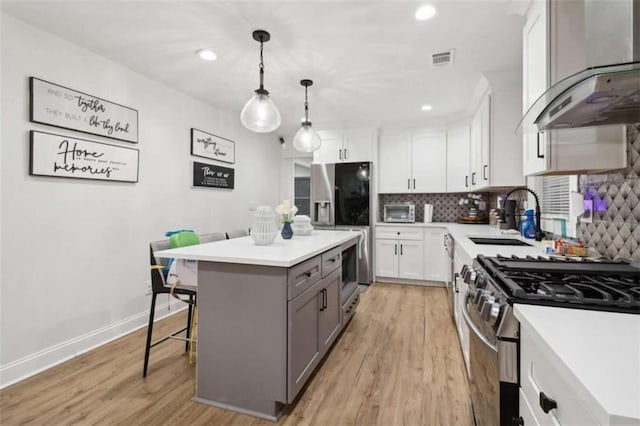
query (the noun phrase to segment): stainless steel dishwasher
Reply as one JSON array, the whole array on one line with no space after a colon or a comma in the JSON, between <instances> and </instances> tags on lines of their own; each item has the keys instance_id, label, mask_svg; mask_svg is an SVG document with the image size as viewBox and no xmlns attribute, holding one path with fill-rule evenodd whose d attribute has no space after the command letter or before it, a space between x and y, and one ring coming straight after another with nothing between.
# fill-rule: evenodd
<instances>
[{"instance_id":1,"label":"stainless steel dishwasher","mask_svg":"<svg viewBox=\"0 0 640 426\"><path fill-rule=\"evenodd\" d=\"M454 308L454 298L455 290L454 292L455 278L454 255L454 250L455 242L451 234L448 233L444 235L444 245L447 252L449 263L449 272L446 283L447 296L449 304L449 308L452 319L456 320L455 319Z\"/></svg>"}]
</instances>

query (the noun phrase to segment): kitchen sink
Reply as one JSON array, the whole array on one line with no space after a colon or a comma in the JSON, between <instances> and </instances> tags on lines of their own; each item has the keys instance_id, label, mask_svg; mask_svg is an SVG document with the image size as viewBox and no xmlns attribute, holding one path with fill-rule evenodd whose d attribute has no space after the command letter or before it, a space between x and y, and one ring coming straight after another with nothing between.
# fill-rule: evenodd
<instances>
[{"instance_id":1,"label":"kitchen sink","mask_svg":"<svg viewBox=\"0 0 640 426\"><path fill-rule=\"evenodd\" d=\"M470 240L476 244L481 245L487 245L510 246L534 246L531 244L526 242L519 239L511 238L503 238L481 237L469 237Z\"/></svg>"}]
</instances>

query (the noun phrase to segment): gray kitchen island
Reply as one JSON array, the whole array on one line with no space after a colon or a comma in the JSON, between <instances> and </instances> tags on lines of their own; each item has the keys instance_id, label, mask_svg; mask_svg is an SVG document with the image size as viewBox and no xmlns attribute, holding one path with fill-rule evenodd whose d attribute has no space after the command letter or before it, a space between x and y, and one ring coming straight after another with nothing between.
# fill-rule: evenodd
<instances>
[{"instance_id":1,"label":"gray kitchen island","mask_svg":"<svg viewBox=\"0 0 640 426\"><path fill-rule=\"evenodd\" d=\"M354 313L359 300L357 265L360 233L349 231L314 231L311 235L285 240L278 237L272 245L256 246L250 236L158 252L157 257L198 260L198 314L196 384L195 401L275 421L295 398Z\"/></svg>"}]
</instances>

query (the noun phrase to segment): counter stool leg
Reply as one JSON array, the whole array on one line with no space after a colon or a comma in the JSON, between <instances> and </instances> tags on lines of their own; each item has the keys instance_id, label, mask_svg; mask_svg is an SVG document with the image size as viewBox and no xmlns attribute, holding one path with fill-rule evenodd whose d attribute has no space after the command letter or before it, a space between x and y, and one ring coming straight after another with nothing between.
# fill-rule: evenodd
<instances>
[{"instance_id":1,"label":"counter stool leg","mask_svg":"<svg viewBox=\"0 0 640 426\"><path fill-rule=\"evenodd\" d=\"M189 352L189 342L191 330L191 321L193 313L193 295L189 295L189 302L187 319L186 336L185 348L185 352Z\"/></svg>"},{"instance_id":2,"label":"counter stool leg","mask_svg":"<svg viewBox=\"0 0 640 426\"><path fill-rule=\"evenodd\" d=\"M155 310L156 296L155 291L152 295L152 299L149 318L149 322L147 336L145 352L144 364L143 371L143 379L147 374L148 364L150 352L153 327Z\"/></svg>"}]
</instances>

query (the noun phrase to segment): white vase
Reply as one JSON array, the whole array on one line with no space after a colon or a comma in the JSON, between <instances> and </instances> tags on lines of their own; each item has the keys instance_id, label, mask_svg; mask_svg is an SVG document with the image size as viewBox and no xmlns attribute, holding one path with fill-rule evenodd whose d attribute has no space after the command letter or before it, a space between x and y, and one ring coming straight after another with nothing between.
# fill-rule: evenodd
<instances>
[{"instance_id":1,"label":"white vase","mask_svg":"<svg viewBox=\"0 0 640 426\"><path fill-rule=\"evenodd\" d=\"M269 245L274 241L278 233L278 228L275 221L276 214L272 207L268 206L258 206L254 215L254 222L250 234L256 245Z\"/></svg>"}]
</instances>

